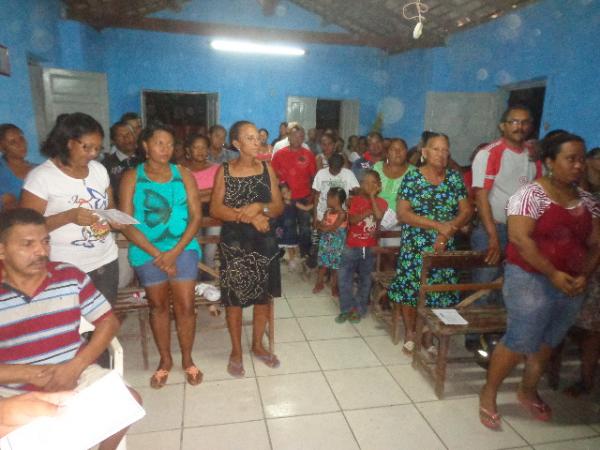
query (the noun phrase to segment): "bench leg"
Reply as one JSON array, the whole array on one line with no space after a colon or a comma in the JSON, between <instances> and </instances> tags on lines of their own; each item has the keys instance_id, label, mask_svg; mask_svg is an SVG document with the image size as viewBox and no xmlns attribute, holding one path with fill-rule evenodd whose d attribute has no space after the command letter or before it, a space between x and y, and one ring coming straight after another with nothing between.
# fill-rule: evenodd
<instances>
[{"instance_id":1,"label":"bench leg","mask_svg":"<svg viewBox=\"0 0 600 450\"><path fill-rule=\"evenodd\" d=\"M436 395L439 399L443 399L446 374L447 361L449 346L449 336L439 336L439 349L437 357L435 373L435 391Z\"/></svg>"},{"instance_id":2,"label":"bench leg","mask_svg":"<svg viewBox=\"0 0 600 450\"><path fill-rule=\"evenodd\" d=\"M140 330L140 334L142 353L144 370L149 370L148 353L148 309L139 309L138 312L138 319Z\"/></svg>"}]
</instances>

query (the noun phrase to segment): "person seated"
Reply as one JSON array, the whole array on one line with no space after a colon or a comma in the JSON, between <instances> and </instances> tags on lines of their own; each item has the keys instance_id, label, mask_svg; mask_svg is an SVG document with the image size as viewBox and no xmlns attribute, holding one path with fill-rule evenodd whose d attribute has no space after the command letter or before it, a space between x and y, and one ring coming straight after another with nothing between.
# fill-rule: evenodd
<instances>
[{"instance_id":1,"label":"person seated","mask_svg":"<svg viewBox=\"0 0 600 450\"><path fill-rule=\"evenodd\" d=\"M11 397L32 391L57 392L85 387L109 372L94 363L106 349L118 331L119 323L106 299L95 287L88 275L70 264L59 262L49 262L49 236L44 217L34 209L18 208L0 214L0 340L0 397ZM88 343L84 346L79 331L81 316L95 325L95 330ZM100 444L100 450L116 449L127 430L123 429ZM141 403L141 399L137 392L129 389L134 398Z\"/></svg>"}]
</instances>

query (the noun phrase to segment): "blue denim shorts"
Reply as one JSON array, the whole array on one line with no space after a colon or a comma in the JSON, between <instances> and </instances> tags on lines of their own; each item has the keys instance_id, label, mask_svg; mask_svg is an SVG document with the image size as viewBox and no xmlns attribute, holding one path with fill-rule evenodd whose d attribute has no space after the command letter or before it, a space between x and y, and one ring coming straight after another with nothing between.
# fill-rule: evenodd
<instances>
[{"instance_id":1,"label":"blue denim shorts","mask_svg":"<svg viewBox=\"0 0 600 450\"><path fill-rule=\"evenodd\" d=\"M141 266L133 267L141 285L145 287L156 285L169 281L174 281L197 280L199 256L197 250L186 250L179 255L176 260L176 273L174 277L169 277L166 272L159 269L151 260Z\"/></svg>"},{"instance_id":2,"label":"blue denim shorts","mask_svg":"<svg viewBox=\"0 0 600 450\"><path fill-rule=\"evenodd\" d=\"M502 339L503 344L512 351L520 353L529 354L538 352L543 343L553 348L560 344L569 329L574 323L583 301L583 295L575 297L570 297L556 289L548 278L541 274L528 272L513 264L506 264L504 277L503 294L505 304L507 311L507 328L506 333Z\"/></svg>"}]
</instances>

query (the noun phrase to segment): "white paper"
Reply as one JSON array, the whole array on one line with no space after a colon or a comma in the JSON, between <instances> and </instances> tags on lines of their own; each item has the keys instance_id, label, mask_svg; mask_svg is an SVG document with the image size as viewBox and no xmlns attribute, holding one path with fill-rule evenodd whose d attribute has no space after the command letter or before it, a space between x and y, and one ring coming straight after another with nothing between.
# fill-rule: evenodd
<instances>
[{"instance_id":1,"label":"white paper","mask_svg":"<svg viewBox=\"0 0 600 450\"><path fill-rule=\"evenodd\" d=\"M446 325L468 325L468 322L460 315L456 309L432 309L433 313Z\"/></svg>"},{"instance_id":2,"label":"white paper","mask_svg":"<svg viewBox=\"0 0 600 450\"><path fill-rule=\"evenodd\" d=\"M106 210L94 210L94 213L105 220L119 224L127 225L132 224L137 224L141 223L133 217L119 210L115 209L110 209Z\"/></svg>"},{"instance_id":3,"label":"white paper","mask_svg":"<svg viewBox=\"0 0 600 450\"><path fill-rule=\"evenodd\" d=\"M397 215L395 211L389 208L388 208L384 214L380 224L380 227L385 230L388 230L392 228L397 225L398 221L397 219Z\"/></svg>"},{"instance_id":4,"label":"white paper","mask_svg":"<svg viewBox=\"0 0 600 450\"><path fill-rule=\"evenodd\" d=\"M114 370L79 392L61 407L57 416L36 419L28 424L13 431L0 440L0 450L30 450L34 449L53 450L84 450L93 447L108 437L142 418L145 414L144 410L131 395L120 376Z\"/></svg>"}]
</instances>

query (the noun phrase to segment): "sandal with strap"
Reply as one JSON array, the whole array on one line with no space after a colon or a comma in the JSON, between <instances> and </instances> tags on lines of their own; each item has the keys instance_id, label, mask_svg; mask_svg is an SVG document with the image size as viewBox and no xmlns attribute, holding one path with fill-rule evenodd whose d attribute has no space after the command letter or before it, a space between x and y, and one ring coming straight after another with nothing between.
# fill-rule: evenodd
<instances>
[{"instance_id":1,"label":"sandal with strap","mask_svg":"<svg viewBox=\"0 0 600 450\"><path fill-rule=\"evenodd\" d=\"M275 369L279 367L280 366L280 362L276 356L277 355L271 354L259 355L255 353L253 353L255 358L256 358L261 361L266 365L271 368Z\"/></svg>"},{"instance_id":2,"label":"sandal with strap","mask_svg":"<svg viewBox=\"0 0 600 450\"><path fill-rule=\"evenodd\" d=\"M185 369L184 370L187 383L193 386L195 386L199 384L203 381L203 373L194 365L192 365Z\"/></svg>"},{"instance_id":3,"label":"sandal with strap","mask_svg":"<svg viewBox=\"0 0 600 450\"><path fill-rule=\"evenodd\" d=\"M480 422L486 427L492 430L501 430L501 416L497 412L493 413L480 405L479 410L479 414Z\"/></svg>"},{"instance_id":4,"label":"sandal with strap","mask_svg":"<svg viewBox=\"0 0 600 450\"><path fill-rule=\"evenodd\" d=\"M410 355L412 355L415 347L415 342L411 340L407 340L409 341L405 341L404 346L403 344L402 350L405 354Z\"/></svg>"},{"instance_id":5,"label":"sandal with strap","mask_svg":"<svg viewBox=\"0 0 600 450\"><path fill-rule=\"evenodd\" d=\"M243 361L237 362L236 362L231 359L230 359L227 367L227 371L232 377L237 378L243 378L245 375L245 371L243 367Z\"/></svg>"},{"instance_id":6,"label":"sandal with strap","mask_svg":"<svg viewBox=\"0 0 600 450\"><path fill-rule=\"evenodd\" d=\"M158 369L158 370L154 372L154 373L150 379L150 386L154 389L159 389L165 386L165 383L166 385L169 374L169 370L163 369Z\"/></svg>"},{"instance_id":7,"label":"sandal with strap","mask_svg":"<svg viewBox=\"0 0 600 450\"><path fill-rule=\"evenodd\" d=\"M552 419L552 411L549 405L540 398L536 400L531 400L524 397L518 393L517 398L519 402L535 419L540 421L547 422Z\"/></svg>"}]
</instances>

